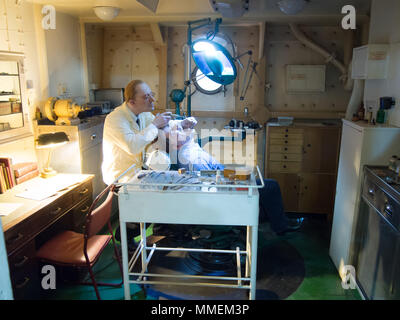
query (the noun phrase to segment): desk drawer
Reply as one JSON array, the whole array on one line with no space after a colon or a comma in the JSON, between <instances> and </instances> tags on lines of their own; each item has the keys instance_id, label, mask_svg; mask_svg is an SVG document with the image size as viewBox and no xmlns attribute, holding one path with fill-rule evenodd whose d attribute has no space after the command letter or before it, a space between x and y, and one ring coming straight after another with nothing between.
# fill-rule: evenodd
<instances>
[{"instance_id":1,"label":"desk drawer","mask_svg":"<svg viewBox=\"0 0 400 320\"><path fill-rule=\"evenodd\" d=\"M303 146L303 139L274 139L270 138L270 145L274 145L289 146Z\"/></svg>"},{"instance_id":2,"label":"desk drawer","mask_svg":"<svg viewBox=\"0 0 400 320\"><path fill-rule=\"evenodd\" d=\"M292 162L293 161L297 162L302 161L302 154L298 154L282 153L270 153L270 155L269 160L274 161L288 161Z\"/></svg>"},{"instance_id":3,"label":"desk drawer","mask_svg":"<svg viewBox=\"0 0 400 320\"><path fill-rule=\"evenodd\" d=\"M300 162L284 162L270 161L269 166L269 171L272 173L297 173L301 171L301 167L302 163Z\"/></svg>"},{"instance_id":4,"label":"desk drawer","mask_svg":"<svg viewBox=\"0 0 400 320\"><path fill-rule=\"evenodd\" d=\"M79 132L80 146L81 150L83 150L87 148L89 148L102 142L103 130L103 125L101 124L81 131Z\"/></svg>"},{"instance_id":5,"label":"desk drawer","mask_svg":"<svg viewBox=\"0 0 400 320\"><path fill-rule=\"evenodd\" d=\"M74 190L72 195L74 204L75 203L77 203L81 201L85 198L88 197L91 199L92 199L93 188L92 184L92 180L90 180Z\"/></svg>"},{"instance_id":6,"label":"desk drawer","mask_svg":"<svg viewBox=\"0 0 400 320\"><path fill-rule=\"evenodd\" d=\"M79 233L83 233L84 231L84 227L89 209L92 203L92 197L88 198L81 204L75 208L70 212L70 224L72 228L72 230Z\"/></svg>"},{"instance_id":7,"label":"desk drawer","mask_svg":"<svg viewBox=\"0 0 400 320\"><path fill-rule=\"evenodd\" d=\"M49 205L28 218L22 221L10 229L5 232L5 237L7 252L10 253L28 241L39 233L45 228L53 223L73 206L72 193L67 193Z\"/></svg>"},{"instance_id":8,"label":"desk drawer","mask_svg":"<svg viewBox=\"0 0 400 320\"><path fill-rule=\"evenodd\" d=\"M269 152L271 153L275 153L294 154L303 154L302 146L292 146L274 145L270 145L269 148Z\"/></svg>"},{"instance_id":9,"label":"desk drawer","mask_svg":"<svg viewBox=\"0 0 400 320\"><path fill-rule=\"evenodd\" d=\"M11 281L13 288L14 298L18 300L23 299L32 299L36 297L39 291L38 272L38 266L37 261L35 257L35 243L33 239L21 249L15 253L9 256L9 262Z\"/></svg>"}]
</instances>

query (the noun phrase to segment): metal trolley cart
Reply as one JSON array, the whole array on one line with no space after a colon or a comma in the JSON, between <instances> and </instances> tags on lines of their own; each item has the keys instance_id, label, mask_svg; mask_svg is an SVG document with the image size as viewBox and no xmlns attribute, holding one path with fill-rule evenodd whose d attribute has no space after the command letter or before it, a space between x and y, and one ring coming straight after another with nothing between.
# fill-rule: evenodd
<instances>
[{"instance_id":1,"label":"metal trolley cart","mask_svg":"<svg viewBox=\"0 0 400 320\"><path fill-rule=\"evenodd\" d=\"M141 170L129 181L125 183L115 183L120 187L118 196L121 237L124 289L125 299L130 300L130 283L143 284L157 284L203 286L248 289L250 299L255 299L256 285L257 247L259 207L259 194L257 189L264 187L263 178L257 165L247 181L233 181L222 176L219 171L210 171L190 172L182 174L175 171L153 171ZM224 250L193 248L175 248L152 246L148 246L146 242L146 223L184 224L193 225L215 225L246 226L247 231L246 240L246 250L242 250L238 247L234 250ZM158 251L184 251L232 254L236 256L237 268L237 277L201 275L180 275L149 273L148 266L152 257ZM132 257L128 258L128 252L126 223L140 223L141 240ZM241 275L241 255L245 255L245 274ZM132 271L141 256L141 272ZM261 184L257 184L256 178L259 178Z\"/></svg>"}]
</instances>

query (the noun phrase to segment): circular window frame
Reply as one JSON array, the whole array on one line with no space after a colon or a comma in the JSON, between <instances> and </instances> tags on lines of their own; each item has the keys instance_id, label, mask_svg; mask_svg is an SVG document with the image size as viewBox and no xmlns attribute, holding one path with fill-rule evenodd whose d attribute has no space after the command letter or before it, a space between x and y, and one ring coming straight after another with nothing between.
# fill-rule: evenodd
<instances>
[{"instance_id":1,"label":"circular window frame","mask_svg":"<svg viewBox=\"0 0 400 320\"><path fill-rule=\"evenodd\" d=\"M192 77L192 81L197 90L203 94L212 95L220 93L223 89L224 85L220 83L220 87L214 90L207 90L200 86L201 85L197 82L196 75L196 74L199 69L196 65L195 68L193 70L191 77ZM211 78L210 80L212 81Z\"/></svg>"}]
</instances>

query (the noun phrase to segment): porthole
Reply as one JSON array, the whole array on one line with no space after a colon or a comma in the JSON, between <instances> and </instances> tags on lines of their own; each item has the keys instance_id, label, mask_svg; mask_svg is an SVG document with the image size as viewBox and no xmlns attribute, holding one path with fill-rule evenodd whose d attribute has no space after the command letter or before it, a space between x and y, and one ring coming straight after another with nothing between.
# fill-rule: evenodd
<instances>
[{"instance_id":1,"label":"porthole","mask_svg":"<svg viewBox=\"0 0 400 320\"><path fill-rule=\"evenodd\" d=\"M224 86L220 84L213 81L204 75L198 67L196 66L193 71L192 74L192 81L197 90L202 93L210 95L216 94L222 91L223 87Z\"/></svg>"}]
</instances>

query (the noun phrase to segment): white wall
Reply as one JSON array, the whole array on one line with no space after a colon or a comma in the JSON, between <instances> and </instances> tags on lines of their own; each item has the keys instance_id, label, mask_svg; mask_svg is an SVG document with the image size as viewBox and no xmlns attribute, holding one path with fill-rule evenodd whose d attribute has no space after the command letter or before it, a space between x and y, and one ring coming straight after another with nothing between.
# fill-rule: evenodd
<instances>
[{"instance_id":1,"label":"white wall","mask_svg":"<svg viewBox=\"0 0 400 320\"><path fill-rule=\"evenodd\" d=\"M56 30L45 30L46 45L47 49L47 59L49 79L49 96L57 96L64 95L64 97L84 97L83 66L82 64L81 53L80 27L78 18L73 17L67 14L56 12Z\"/></svg>"},{"instance_id":2,"label":"white wall","mask_svg":"<svg viewBox=\"0 0 400 320\"><path fill-rule=\"evenodd\" d=\"M390 96L396 98L396 104L394 108L389 111L388 120L390 124L400 126L400 38L400 0L372 0L369 43L382 44L391 43L389 67L389 73L387 79L383 80L365 80L365 86L364 97L365 101L374 101L377 109L379 105L379 98L385 96Z\"/></svg>"}]
</instances>

